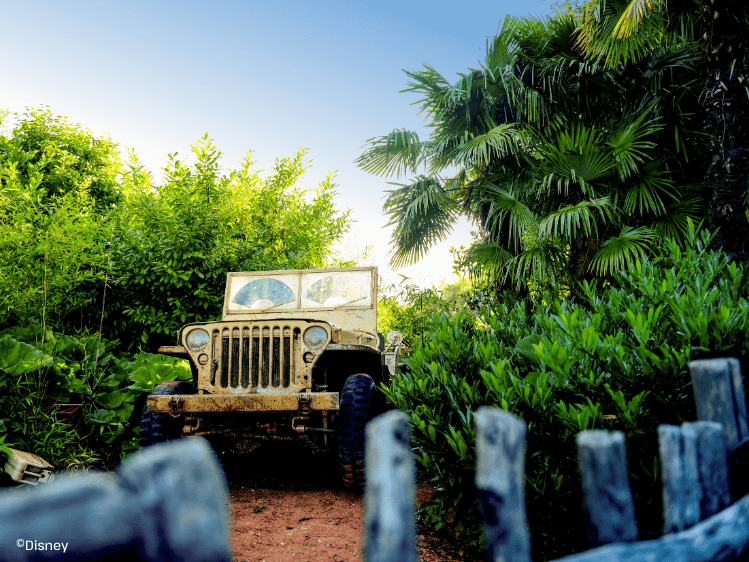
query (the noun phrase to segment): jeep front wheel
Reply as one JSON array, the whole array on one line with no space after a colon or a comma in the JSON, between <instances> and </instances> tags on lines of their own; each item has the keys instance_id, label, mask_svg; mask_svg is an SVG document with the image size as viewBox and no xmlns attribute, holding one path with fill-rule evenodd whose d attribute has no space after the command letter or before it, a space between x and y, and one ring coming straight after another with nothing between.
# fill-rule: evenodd
<instances>
[{"instance_id":1,"label":"jeep front wheel","mask_svg":"<svg viewBox=\"0 0 749 562\"><path fill-rule=\"evenodd\" d=\"M144 405L140 428L140 446L145 447L160 442L177 438L181 435L184 423L181 419L172 417L168 414L156 413L150 413L146 411L146 405ZM156 386L153 390L150 395L155 396L193 394L195 393L193 386L186 382L178 381L169 381Z\"/></svg>"},{"instance_id":2,"label":"jeep front wheel","mask_svg":"<svg viewBox=\"0 0 749 562\"><path fill-rule=\"evenodd\" d=\"M356 374L348 377L342 389L341 394L338 422L338 451L340 467L344 485L347 489L359 491L364 488L364 455L365 425L371 419L373 398L375 387L374 381L370 376L362 374Z\"/></svg>"}]
</instances>

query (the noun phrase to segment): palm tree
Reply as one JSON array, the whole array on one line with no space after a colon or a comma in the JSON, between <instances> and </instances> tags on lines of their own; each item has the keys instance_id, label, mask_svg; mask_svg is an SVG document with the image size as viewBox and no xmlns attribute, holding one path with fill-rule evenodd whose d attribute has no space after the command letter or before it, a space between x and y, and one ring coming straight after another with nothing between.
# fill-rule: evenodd
<instances>
[{"instance_id":1,"label":"palm tree","mask_svg":"<svg viewBox=\"0 0 749 562\"><path fill-rule=\"evenodd\" d=\"M431 119L432 133L427 141L404 129L368 141L369 147L356 161L366 171L385 176L412 176L412 180L389 191L384 208L394 226L391 264L399 266L418 261L434 243L445 238L460 213L477 221L484 239L467 253L474 271L488 272L498 280L523 286L529 278L538 282L610 274L650 251L658 235L674 235L686 227L686 218L700 216L699 195L685 179L692 171L689 165L681 165L677 154L693 154L699 145L688 106L694 104L684 80L696 55L687 48L651 51L646 66L632 69L627 75L590 64L576 49L573 36L577 24L570 14L551 19L505 19L497 36L489 43L481 69L471 69L452 85L428 64L421 72L406 72L411 80L406 91L422 93L421 108Z\"/></svg>"},{"instance_id":2,"label":"palm tree","mask_svg":"<svg viewBox=\"0 0 749 562\"><path fill-rule=\"evenodd\" d=\"M746 30L749 23L748 12L744 0L727 0L667 2L663 0L600 0L589 3L578 33L578 41L590 59L604 62L608 68L637 64L646 51L666 45L696 45L700 40L704 40L704 80L702 88L704 131L709 137L709 157L704 164L705 183L711 190L711 202L709 214L711 230L719 229L713 243L726 251L735 259L749 261L749 209L747 205L749 170L746 162L749 91L745 82Z\"/></svg>"}]
</instances>

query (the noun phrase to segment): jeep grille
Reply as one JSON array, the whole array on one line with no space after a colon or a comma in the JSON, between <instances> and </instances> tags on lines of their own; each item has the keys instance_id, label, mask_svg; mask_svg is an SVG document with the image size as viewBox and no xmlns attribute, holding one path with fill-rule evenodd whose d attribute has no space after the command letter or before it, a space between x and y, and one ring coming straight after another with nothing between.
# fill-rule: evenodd
<instances>
[{"instance_id":1,"label":"jeep grille","mask_svg":"<svg viewBox=\"0 0 749 562\"><path fill-rule=\"evenodd\" d=\"M213 364L209 377L210 384L225 389L287 388L297 383L299 353L301 337L299 328L281 324L265 323L250 323L215 328L211 332L211 337Z\"/></svg>"}]
</instances>

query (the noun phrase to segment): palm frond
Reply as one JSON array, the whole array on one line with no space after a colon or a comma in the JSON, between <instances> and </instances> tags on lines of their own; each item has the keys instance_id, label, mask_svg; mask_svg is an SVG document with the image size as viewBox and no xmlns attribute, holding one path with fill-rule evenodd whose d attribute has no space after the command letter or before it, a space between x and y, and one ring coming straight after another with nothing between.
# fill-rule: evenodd
<instances>
[{"instance_id":1,"label":"palm frond","mask_svg":"<svg viewBox=\"0 0 749 562\"><path fill-rule=\"evenodd\" d=\"M630 37L636 33L643 21L663 4L662 0L631 0L627 6L625 7L621 16L614 27L612 34L615 39L625 39Z\"/></svg>"},{"instance_id":2,"label":"palm frond","mask_svg":"<svg viewBox=\"0 0 749 562\"><path fill-rule=\"evenodd\" d=\"M549 215L539 223L539 235L542 239L549 237L563 237L567 239L576 238L581 231L587 238L598 234L598 227L593 210L597 211L601 219L611 220L617 211L608 196L581 202L575 205L568 205Z\"/></svg>"},{"instance_id":3,"label":"palm frond","mask_svg":"<svg viewBox=\"0 0 749 562\"><path fill-rule=\"evenodd\" d=\"M425 95L422 99L412 103L412 105L420 104L421 108L418 114L423 112L434 113L437 107L449 93L451 89L451 85L438 71L428 64L423 64L425 70L414 72L404 70L404 72L412 81L407 83L407 87L398 93L413 92Z\"/></svg>"},{"instance_id":4,"label":"palm frond","mask_svg":"<svg viewBox=\"0 0 749 562\"><path fill-rule=\"evenodd\" d=\"M648 254L651 241L657 236L650 228L635 228L625 225L619 235L608 239L604 241L590 263L589 269L599 275L605 275L620 271L633 264L635 260L641 259Z\"/></svg>"},{"instance_id":5,"label":"palm frond","mask_svg":"<svg viewBox=\"0 0 749 562\"><path fill-rule=\"evenodd\" d=\"M649 16L637 19L636 14L641 13L630 8L635 5L640 5L643 0L599 0L590 3L586 8L583 18L576 35L578 47L589 57L603 62L606 68L613 68L618 65L641 60L649 50L659 45L665 32L666 22L660 12L656 13L651 9L645 13ZM637 33L629 34L633 28L635 20ZM654 0L657 4L661 4L663 0Z\"/></svg>"},{"instance_id":6,"label":"palm frond","mask_svg":"<svg viewBox=\"0 0 749 562\"><path fill-rule=\"evenodd\" d=\"M537 217L527 204L521 201L513 186L509 189L487 182L481 186L485 194L481 200L490 203L490 208L485 229L496 240L503 229L501 225L506 225L507 239L507 244L517 251L521 249L523 238L529 230L536 229Z\"/></svg>"},{"instance_id":7,"label":"palm frond","mask_svg":"<svg viewBox=\"0 0 749 562\"><path fill-rule=\"evenodd\" d=\"M705 216L704 211L704 201L698 198L691 198L683 200L675 201L666 206L663 214L657 217L650 222L649 227L663 238L680 239L688 233L690 219L696 223Z\"/></svg>"},{"instance_id":8,"label":"palm frond","mask_svg":"<svg viewBox=\"0 0 749 562\"><path fill-rule=\"evenodd\" d=\"M451 231L457 215L457 204L443 188L437 179L425 176L420 176L411 184L390 183L399 189L385 191L388 195L382 210L391 218L386 226L394 226L391 241L392 247L390 265L396 268L414 263L424 256L434 244L443 240Z\"/></svg>"},{"instance_id":9,"label":"palm frond","mask_svg":"<svg viewBox=\"0 0 749 562\"><path fill-rule=\"evenodd\" d=\"M499 242L494 241L492 242L485 242L475 243L471 245L465 257L463 265L468 265L471 275L478 276L488 273L492 276L496 276L497 272L505 270L506 264L513 260L513 255Z\"/></svg>"},{"instance_id":10,"label":"palm frond","mask_svg":"<svg viewBox=\"0 0 749 562\"><path fill-rule=\"evenodd\" d=\"M506 276L510 276L518 287L525 285L529 279L543 284L556 281L556 273L562 265L563 253L557 246L549 243L539 243L519 254L506 264Z\"/></svg>"},{"instance_id":11,"label":"palm frond","mask_svg":"<svg viewBox=\"0 0 749 562\"><path fill-rule=\"evenodd\" d=\"M538 164L539 173L543 179L542 184L543 189L549 189L556 183L558 193L568 194L570 185L578 184L583 193L589 194L594 193L596 184L610 179L615 166L609 150L602 146L601 137L602 133L594 128L577 123L562 131L540 148L544 158Z\"/></svg>"},{"instance_id":12,"label":"palm frond","mask_svg":"<svg viewBox=\"0 0 749 562\"><path fill-rule=\"evenodd\" d=\"M484 134L470 136L466 134L460 143L448 149L443 145L435 149L435 157L446 163L458 164L464 167L471 167L475 166L482 167L488 166L494 160L503 158L509 155L517 156L520 150L519 142L519 133L520 125L516 123L506 123L496 126Z\"/></svg>"},{"instance_id":13,"label":"palm frond","mask_svg":"<svg viewBox=\"0 0 749 562\"><path fill-rule=\"evenodd\" d=\"M431 145L431 141L421 142L417 133L403 129L396 129L387 136L371 138L367 142L370 148L353 161L363 170L372 174L398 177L409 174L416 174L419 163L426 165L428 150Z\"/></svg>"},{"instance_id":14,"label":"palm frond","mask_svg":"<svg viewBox=\"0 0 749 562\"><path fill-rule=\"evenodd\" d=\"M668 171L659 168L664 164L660 161L649 161L642 168L637 175L629 179L623 206L624 212L632 214L636 211L641 215L651 213L658 216L664 213L666 208L661 195L666 196L674 200L678 199L679 191L674 182L667 177Z\"/></svg>"},{"instance_id":15,"label":"palm frond","mask_svg":"<svg viewBox=\"0 0 749 562\"><path fill-rule=\"evenodd\" d=\"M612 155L616 162L616 167L621 180L625 180L631 175L638 172L638 164L650 159L645 150L656 147L655 143L646 139L663 128L658 123L656 118L647 118L657 103L657 99L649 107L633 120L629 119L623 120L622 124L609 135L606 143L612 150Z\"/></svg>"}]
</instances>

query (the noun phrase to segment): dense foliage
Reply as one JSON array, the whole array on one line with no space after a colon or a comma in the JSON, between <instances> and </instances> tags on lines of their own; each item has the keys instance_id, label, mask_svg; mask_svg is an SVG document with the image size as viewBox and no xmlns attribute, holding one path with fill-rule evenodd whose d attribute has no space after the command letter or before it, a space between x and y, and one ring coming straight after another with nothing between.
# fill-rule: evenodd
<instances>
[{"instance_id":1,"label":"dense foliage","mask_svg":"<svg viewBox=\"0 0 749 562\"><path fill-rule=\"evenodd\" d=\"M141 352L134 354L113 353L114 343L94 335L72 337L36 326L10 328L0 332L0 417L0 442L40 455L56 467L67 468L94 463L110 468L119 461L122 455L138 449L138 428L145 398L157 384L172 380L190 380L192 376L187 361ZM67 416L61 414L55 404L62 404Z\"/></svg>"},{"instance_id":2,"label":"dense foliage","mask_svg":"<svg viewBox=\"0 0 749 562\"><path fill-rule=\"evenodd\" d=\"M550 19L506 18L497 36L489 41L481 69L471 69L452 84L427 64L422 71L406 72L410 80L407 90L421 95L421 110L430 117L432 130L428 140L421 140L415 132L399 130L373 140L357 161L362 169L375 174L412 177L411 181L390 191L384 207L394 225L392 263L398 266L416 261L437 241L445 237L461 212L478 222L482 238L467 255L473 271L494 274L499 280L524 285L529 279L546 284L605 275L631 266L636 259L651 254L660 238L684 235L687 217L700 220L708 205L698 180L706 167L699 115L700 73L704 59L693 44L666 45L646 50L640 64L608 69L595 64L579 50L574 34L578 23L570 12Z\"/></svg>"},{"instance_id":3,"label":"dense foliage","mask_svg":"<svg viewBox=\"0 0 749 562\"><path fill-rule=\"evenodd\" d=\"M105 250L108 228L103 214L119 198L115 176L119 169L116 145L110 141L94 137L91 133L45 111L31 111L16 123L8 136L0 136L0 327L36 323L63 326L65 318L89 301L86 284L104 277Z\"/></svg>"},{"instance_id":4,"label":"dense foliage","mask_svg":"<svg viewBox=\"0 0 749 562\"><path fill-rule=\"evenodd\" d=\"M388 394L398 407L410 412L413 424L413 442L420 465L445 485L444 505L426 511L436 525L445 525L446 506L452 508L460 525L475 518L474 499L471 494L475 456L474 412L480 405L493 405L520 415L528 424L527 501L533 545L538 559L548 559L585 548L574 438L583 429L613 429L625 432L629 467L641 534L646 537L660 533L660 516L656 426L662 423L676 424L696 418L686 362L703 357L731 356L749 358L749 268L729 262L725 254L706 250L711 236L689 229L685 249L670 241L664 257L640 260L632 271L616 274L609 283L583 281L578 299L538 304L534 310L523 302L481 312L482 328L469 313L434 316L424 343L417 340L407 364L411 370L395 380Z\"/></svg>"},{"instance_id":5,"label":"dense foliage","mask_svg":"<svg viewBox=\"0 0 749 562\"><path fill-rule=\"evenodd\" d=\"M206 135L192 150L194 163L187 165L171 154L162 185L157 185L133 154L126 166L119 161L117 145L46 111L32 110L17 119L0 140L0 453L13 446L39 454L58 468L95 463L108 467L137 447L140 418L146 395L160 382L192 378L187 362L151 354L160 344L173 343L176 330L185 323L220 317L227 271L321 267L336 261L330 248L349 229L348 213L339 213L333 205L334 183L330 173L310 198L297 184L305 170L304 151L277 161L271 175L261 178L249 153L238 169L220 173L218 152Z\"/></svg>"},{"instance_id":6,"label":"dense foliage","mask_svg":"<svg viewBox=\"0 0 749 562\"><path fill-rule=\"evenodd\" d=\"M141 346L154 352L159 345L171 344L178 329L187 322L214 320L221 317L227 272L323 267L330 258L332 245L344 235L349 225L347 213L338 213L333 205L334 184L329 173L309 202L297 183L307 168L302 150L290 158L277 160L273 172L265 178L260 178L249 153L238 169L219 175L219 153L206 136L192 148L195 164L187 165L171 154L162 185L157 186L133 157L123 175L124 200L113 213L113 235L111 243L111 263L104 315L106 323L105 335L126 342L130 348ZM99 285L94 294L103 293Z\"/></svg>"}]
</instances>

